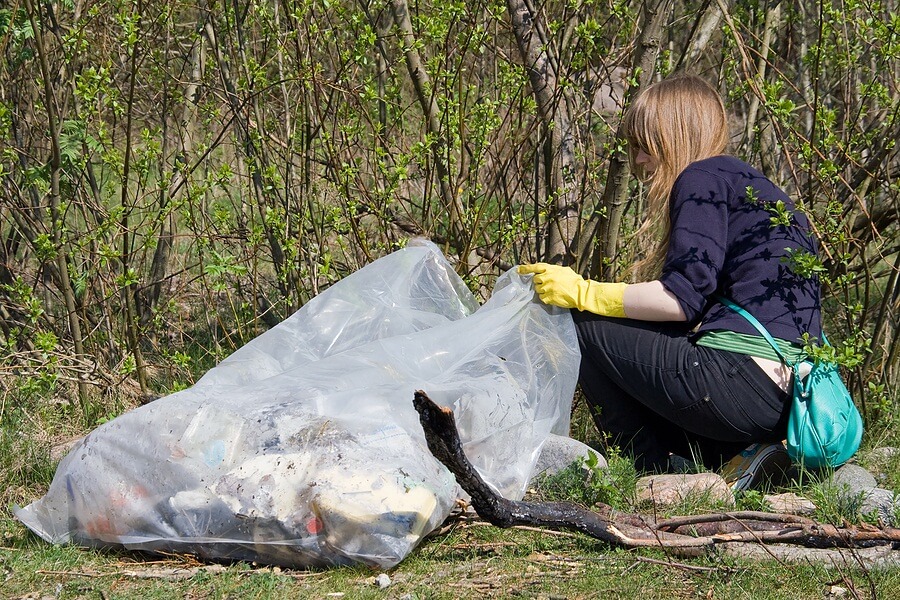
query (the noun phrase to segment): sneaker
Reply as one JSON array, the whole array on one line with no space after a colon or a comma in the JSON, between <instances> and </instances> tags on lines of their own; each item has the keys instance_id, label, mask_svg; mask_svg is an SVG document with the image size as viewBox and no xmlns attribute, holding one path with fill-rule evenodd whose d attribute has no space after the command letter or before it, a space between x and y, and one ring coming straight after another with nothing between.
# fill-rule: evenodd
<instances>
[{"instance_id":1,"label":"sneaker","mask_svg":"<svg viewBox=\"0 0 900 600\"><path fill-rule=\"evenodd\" d=\"M791 465L791 459L782 443L756 443L751 445L724 465L721 470L721 475L734 491L742 491L756 488L764 481L783 478Z\"/></svg>"}]
</instances>

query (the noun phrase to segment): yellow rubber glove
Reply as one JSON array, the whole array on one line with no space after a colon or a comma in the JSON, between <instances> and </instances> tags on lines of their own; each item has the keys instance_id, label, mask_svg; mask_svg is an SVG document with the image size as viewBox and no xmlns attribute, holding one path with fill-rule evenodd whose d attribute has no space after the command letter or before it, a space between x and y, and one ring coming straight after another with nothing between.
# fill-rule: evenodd
<instances>
[{"instance_id":1,"label":"yellow rubber glove","mask_svg":"<svg viewBox=\"0 0 900 600\"><path fill-rule=\"evenodd\" d=\"M542 302L564 308L571 308L611 317L626 317L623 302L625 288L629 284L600 282L585 279L569 267L565 267L544 263L519 265L517 270L519 274L533 274L534 287Z\"/></svg>"}]
</instances>

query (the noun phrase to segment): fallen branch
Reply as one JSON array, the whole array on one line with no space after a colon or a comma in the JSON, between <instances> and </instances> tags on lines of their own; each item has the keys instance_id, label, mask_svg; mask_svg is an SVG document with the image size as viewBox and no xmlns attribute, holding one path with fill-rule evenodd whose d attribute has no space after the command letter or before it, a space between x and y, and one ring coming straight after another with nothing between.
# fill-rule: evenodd
<instances>
[{"instance_id":1,"label":"fallen branch","mask_svg":"<svg viewBox=\"0 0 900 600\"><path fill-rule=\"evenodd\" d=\"M773 544L787 544L809 548L862 548L880 546L900 546L900 530L893 528L881 529L865 525L837 527L800 516L743 511L689 516L658 520L646 516L618 511L602 503L596 512L568 502L539 503L509 500L498 494L485 483L464 454L452 411L437 405L422 391L416 391L413 402L423 428L428 446L433 455L453 473L461 487L471 496L472 505L480 517L499 527L528 526L573 530L610 543L628 548L659 547L674 549L686 555L694 555L728 544L741 546L737 554L746 553L746 547ZM873 553L884 561L884 552ZM787 553L796 556L797 552Z\"/></svg>"}]
</instances>

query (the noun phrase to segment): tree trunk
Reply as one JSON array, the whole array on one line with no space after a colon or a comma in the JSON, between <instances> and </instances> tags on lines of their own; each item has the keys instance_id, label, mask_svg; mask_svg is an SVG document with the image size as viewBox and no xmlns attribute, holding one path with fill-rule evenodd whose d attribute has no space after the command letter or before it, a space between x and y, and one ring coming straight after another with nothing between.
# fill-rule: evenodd
<instances>
[{"instance_id":1,"label":"tree trunk","mask_svg":"<svg viewBox=\"0 0 900 600\"><path fill-rule=\"evenodd\" d=\"M573 243L577 238L579 222L580 204L578 178L581 168L576 156L576 135L565 97L566 92L559 85L558 64L554 64L549 54L546 36L542 34L536 16L524 0L508 0L507 5L513 31L529 80L545 135L550 144L548 164L549 176L548 207L548 217L546 225L546 245L541 258L553 263L570 264L576 259Z\"/></svg>"},{"instance_id":2,"label":"tree trunk","mask_svg":"<svg viewBox=\"0 0 900 600\"><path fill-rule=\"evenodd\" d=\"M631 172L627 157L623 151L617 151L611 156L605 189L598 208L588 222L579 245L580 262L577 270L583 272L587 270L590 276L606 280L613 280L616 274L613 259L617 253L619 229L625 208ZM649 0L644 3L643 24L642 31L636 45L632 63L632 73L638 77L639 86L628 88L625 105L627 107L640 90L650 84L655 74L655 66L660 47L660 40L666 20L671 10L671 0ZM625 142L622 132L618 130L613 148L624 148Z\"/></svg>"},{"instance_id":3,"label":"tree trunk","mask_svg":"<svg viewBox=\"0 0 900 600\"><path fill-rule=\"evenodd\" d=\"M688 42L687 46L678 63L675 70L689 69L696 64L707 47L714 33L719 30L722 19L722 12L718 5L712 0L707 0L706 6L697 23Z\"/></svg>"},{"instance_id":4,"label":"tree trunk","mask_svg":"<svg viewBox=\"0 0 900 600\"><path fill-rule=\"evenodd\" d=\"M769 54L774 36L781 20L781 2L775 4L766 10L764 29L759 51L756 69L754 75L757 81L757 85L761 87L765 81ZM745 137L747 147L752 148L755 137L759 127L758 114L761 100L759 96L753 95L750 100L750 104L747 114ZM772 164L764 164L770 161L768 154L763 147L760 152L760 158L765 162L762 166L764 172L772 172ZM766 146L773 145L766 142Z\"/></svg>"}]
</instances>

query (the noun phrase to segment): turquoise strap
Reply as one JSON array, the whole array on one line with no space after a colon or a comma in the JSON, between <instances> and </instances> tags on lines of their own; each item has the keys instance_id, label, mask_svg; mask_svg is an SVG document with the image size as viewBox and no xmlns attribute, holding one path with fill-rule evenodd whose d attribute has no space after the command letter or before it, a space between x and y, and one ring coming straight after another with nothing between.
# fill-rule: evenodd
<instances>
[{"instance_id":1,"label":"turquoise strap","mask_svg":"<svg viewBox=\"0 0 900 600\"><path fill-rule=\"evenodd\" d=\"M785 365L790 365L790 363L781 351L773 338L762 324L750 313L738 305L723 296L716 296L719 301L732 310L743 316L761 335L769 343Z\"/></svg>"}]
</instances>

